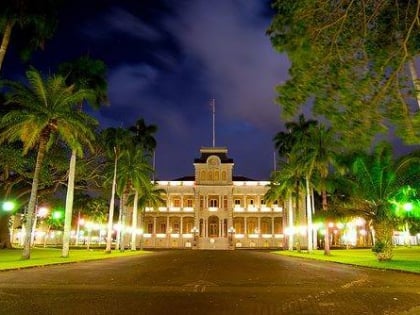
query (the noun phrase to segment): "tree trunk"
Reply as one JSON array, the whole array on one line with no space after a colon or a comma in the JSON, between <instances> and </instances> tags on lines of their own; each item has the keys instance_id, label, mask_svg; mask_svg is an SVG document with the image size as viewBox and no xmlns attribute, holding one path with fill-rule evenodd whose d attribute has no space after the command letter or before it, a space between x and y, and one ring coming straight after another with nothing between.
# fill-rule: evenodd
<instances>
[{"instance_id":1,"label":"tree trunk","mask_svg":"<svg viewBox=\"0 0 420 315\"><path fill-rule=\"evenodd\" d=\"M9 223L10 215L8 214L2 214L4 215L0 215L0 249L8 248L12 248L10 232L9 227Z\"/></svg>"},{"instance_id":2,"label":"tree trunk","mask_svg":"<svg viewBox=\"0 0 420 315\"><path fill-rule=\"evenodd\" d=\"M131 250L134 251L136 250L136 238L137 232L136 234L137 228L137 223L138 207L137 202L138 204L138 196L139 194L137 190L135 192L133 208L132 219L132 226L131 245Z\"/></svg>"},{"instance_id":3,"label":"tree trunk","mask_svg":"<svg viewBox=\"0 0 420 315\"><path fill-rule=\"evenodd\" d=\"M76 151L72 149L72 153L70 161L69 172L67 191L66 199L65 214L64 229L63 234L63 238L62 257L67 258L69 255L69 250L71 233L72 213L73 208L74 190L75 175L76 167Z\"/></svg>"},{"instance_id":4,"label":"tree trunk","mask_svg":"<svg viewBox=\"0 0 420 315\"><path fill-rule=\"evenodd\" d=\"M294 241L294 232L295 234L294 227L293 206L292 195L288 199L288 216L289 222L288 220L289 226L289 230L288 249L289 251L293 251Z\"/></svg>"},{"instance_id":5,"label":"tree trunk","mask_svg":"<svg viewBox=\"0 0 420 315\"><path fill-rule=\"evenodd\" d=\"M380 221L374 221L373 223L375 239L375 245L373 248L379 261L388 261L392 259L393 253L392 237L393 233L393 227L391 223L385 220Z\"/></svg>"},{"instance_id":6,"label":"tree trunk","mask_svg":"<svg viewBox=\"0 0 420 315\"><path fill-rule=\"evenodd\" d=\"M313 244L312 223L312 210L311 197L309 183L309 179L307 176L305 181L306 187L306 202L307 222L307 248L308 252L312 252L313 248Z\"/></svg>"},{"instance_id":7,"label":"tree trunk","mask_svg":"<svg viewBox=\"0 0 420 315\"><path fill-rule=\"evenodd\" d=\"M115 154L114 171L112 187L111 198L110 202L108 219L107 236L106 250L104 251L107 253L111 253L112 238L113 228L114 205L115 201L116 181L117 171L117 165L118 159L117 154Z\"/></svg>"},{"instance_id":8,"label":"tree trunk","mask_svg":"<svg viewBox=\"0 0 420 315\"><path fill-rule=\"evenodd\" d=\"M39 178L43 160L46 152L47 136L43 135L40 140L35 167L32 184L31 192L29 201L24 226L25 224L25 231L23 248L22 259L26 260L30 258L30 250L32 229L36 203L39 182Z\"/></svg>"},{"instance_id":9,"label":"tree trunk","mask_svg":"<svg viewBox=\"0 0 420 315\"><path fill-rule=\"evenodd\" d=\"M8 48L13 27L15 23L14 21L10 20L8 20L5 25L3 35L2 41L0 47L0 70L1 72L3 62L5 57L6 52Z\"/></svg>"},{"instance_id":10,"label":"tree trunk","mask_svg":"<svg viewBox=\"0 0 420 315\"><path fill-rule=\"evenodd\" d=\"M324 222L325 226L324 243L324 255L330 256L328 255L332 254L330 252L330 244L329 240L330 236L329 229L328 223L329 224L327 217ZM327 204L327 195L326 191L322 191L322 207L323 211L328 211Z\"/></svg>"},{"instance_id":11,"label":"tree trunk","mask_svg":"<svg viewBox=\"0 0 420 315\"><path fill-rule=\"evenodd\" d=\"M409 63L409 68L413 83L415 90L415 96L418 104L419 110L420 108L420 81L418 77L417 78L417 74L415 62L416 61L412 60Z\"/></svg>"}]
</instances>

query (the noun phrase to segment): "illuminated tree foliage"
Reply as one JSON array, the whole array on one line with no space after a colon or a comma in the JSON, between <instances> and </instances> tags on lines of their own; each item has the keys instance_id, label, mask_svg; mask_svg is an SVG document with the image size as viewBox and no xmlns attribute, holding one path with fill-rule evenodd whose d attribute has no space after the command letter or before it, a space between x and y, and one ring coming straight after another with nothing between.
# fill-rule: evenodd
<instances>
[{"instance_id":1,"label":"illuminated tree foliage","mask_svg":"<svg viewBox=\"0 0 420 315\"><path fill-rule=\"evenodd\" d=\"M390 121L396 126L397 133L408 143L420 143L420 111L419 84L414 63L420 49L420 1L362 1L346 0L337 1L305 0L276 0L273 5L276 13L267 32L274 46L279 52L288 54L291 64L289 80L277 88L278 94L277 102L281 105L283 115L288 119L294 116L302 106L313 102L313 111L315 115L329 119L334 130L338 130L347 143L364 147L368 145L375 134L386 130L386 124Z\"/></svg>"}]
</instances>

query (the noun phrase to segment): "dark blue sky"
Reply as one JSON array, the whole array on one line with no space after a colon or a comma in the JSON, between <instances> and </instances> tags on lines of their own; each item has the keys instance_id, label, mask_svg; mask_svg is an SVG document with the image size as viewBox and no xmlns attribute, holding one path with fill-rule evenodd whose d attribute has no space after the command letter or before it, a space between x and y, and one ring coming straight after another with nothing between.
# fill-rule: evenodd
<instances>
[{"instance_id":1,"label":"dark blue sky","mask_svg":"<svg viewBox=\"0 0 420 315\"><path fill-rule=\"evenodd\" d=\"M45 50L34 55L31 64L38 68L54 72L58 64L88 53L91 57L104 60L108 67L110 107L93 114L100 120L102 127L115 126L129 127L141 116L148 123L158 124L156 164L158 178L169 179L193 174L193 159L199 156L199 147L212 145L212 116L210 102L211 98L216 98L216 146L228 146L230 156L235 160L235 174L258 179L267 179L273 167L273 135L282 128L279 107L274 104L274 86L287 78L288 58L275 53L265 32L271 20L271 11L269 1L254 0L246 1L229 0L159 1L90 1L73 1L71 7L62 12L58 30L54 38L46 43ZM7 55L4 66L5 75L24 73L15 57Z\"/></svg>"},{"instance_id":2,"label":"dark blue sky","mask_svg":"<svg viewBox=\"0 0 420 315\"><path fill-rule=\"evenodd\" d=\"M161 179L170 179L193 174L193 159L199 156L199 147L212 145L212 116L210 102L211 98L216 98L216 146L228 146L230 156L235 161L234 174L259 179L268 179L273 167L273 135L285 127L280 118L280 107L274 103L276 86L287 79L288 61L286 56L275 52L265 32L271 20L272 14L269 1L264 0L166 0L125 1L97 0L75 0L61 13L59 27L54 38L46 43L44 51L35 53L30 63L41 70L54 72L58 64L89 53L92 58L102 59L108 65L108 77L110 106L92 114L99 119L102 127L130 127L139 117L158 126L156 159L157 177ZM10 50L4 62L3 75L16 78L16 74L23 75L24 68Z\"/></svg>"}]
</instances>

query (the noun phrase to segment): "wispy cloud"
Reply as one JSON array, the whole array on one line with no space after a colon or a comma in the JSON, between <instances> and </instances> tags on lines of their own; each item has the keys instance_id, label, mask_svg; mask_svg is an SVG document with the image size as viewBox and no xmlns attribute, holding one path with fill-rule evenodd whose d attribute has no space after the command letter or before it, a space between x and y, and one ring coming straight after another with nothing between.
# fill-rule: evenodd
<instances>
[{"instance_id":1,"label":"wispy cloud","mask_svg":"<svg viewBox=\"0 0 420 315\"><path fill-rule=\"evenodd\" d=\"M113 7L94 24L90 23L84 28L87 35L94 38L100 37L101 38L115 37L117 35L125 35L142 40L157 41L162 38L161 33L148 24L144 23L140 18L121 8L117 7Z\"/></svg>"}]
</instances>

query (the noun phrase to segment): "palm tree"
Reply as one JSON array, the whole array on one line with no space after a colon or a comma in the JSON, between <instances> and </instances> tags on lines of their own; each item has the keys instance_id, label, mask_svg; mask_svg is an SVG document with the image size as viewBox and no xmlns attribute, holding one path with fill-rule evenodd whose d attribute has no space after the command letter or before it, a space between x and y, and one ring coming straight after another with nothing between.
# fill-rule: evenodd
<instances>
[{"instance_id":1,"label":"palm tree","mask_svg":"<svg viewBox=\"0 0 420 315\"><path fill-rule=\"evenodd\" d=\"M111 253L112 238L113 226L114 208L116 187L117 181L117 174L118 160L123 151L133 145L131 137L127 129L119 128L108 128L103 131L101 135L102 141L105 148L106 154L109 158L114 160L113 164L112 187L111 197L109 209L108 222L107 232L106 253Z\"/></svg>"},{"instance_id":2,"label":"palm tree","mask_svg":"<svg viewBox=\"0 0 420 315\"><path fill-rule=\"evenodd\" d=\"M30 241L39 181L40 172L45 155L57 135L61 137L71 148L76 150L79 155L83 155L82 142L90 145L94 135L91 127L97 123L94 119L78 111L74 111L74 106L89 96L89 92L85 90L75 90L74 86L66 86L63 76L50 76L44 80L41 74L36 69L32 68L25 73L30 86L17 82L6 82L11 91L7 97L7 104L15 104L19 106L2 117L0 127L3 128L0 134L0 143L6 141L10 142L18 140L22 141L24 155L33 147L37 146L37 155L33 178L32 187L27 210L26 228L28 232L25 237L22 259L30 259Z\"/></svg>"},{"instance_id":3,"label":"palm tree","mask_svg":"<svg viewBox=\"0 0 420 315\"><path fill-rule=\"evenodd\" d=\"M133 139L134 143L140 148L141 148L146 155L151 157L152 161L153 171L152 180L154 180L155 170L155 151L157 144L156 140L154 136L158 129L156 125L151 124L147 126L143 118L137 120L134 126L129 127L129 130L134 134Z\"/></svg>"},{"instance_id":4,"label":"palm tree","mask_svg":"<svg viewBox=\"0 0 420 315\"><path fill-rule=\"evenodd\" d=\"M137 120L135 125L129 128L130 131L134 133L134 141L138 146L142 148L145 153L151 153L156 149L157 143L153 135L157 132L158 129L156 125L151 124L147 126L143 118Z\"/></svg>"},{"instance_id":5,"label":"palm tree","mask_svg":"<svg viewBox=\"0 0 420 315\"><path fill-rule=\"evenodd\" d=\"M375 244L373 249L377 254L378 260L388 260L392 259L392 237L394 225L396 221L396 214L392 211L393 207L392 202L399 193L402 187L408 185L419 188L418 174L420 173L420 159L417 157L409 156L396 160L393 159L391 146L387 143L381 143L376 146L371 154L361 153L357 154L350 165L349 173L346 175L349 191L348 201L344 206L351 209L373 222Z\"/></svg>"},{"instance_id":6,"label":"palm tree","mask_svg":"<svg viewBox=\"0 0 420 315\"><path fill-rule=\"evenodd\" d=\"M134 206L141 209L140 221L138 226L143 227L143 218L145 211L146 207L156 208L160 206L165 204L166 201L163 197L166 193L164 189L160 189L156 188L156 183L149 181L147 185L143 186L141 190L138 194L137 204L134 197L133 214L132 228L134 231L137 227L137 224L135 224L137 220L134 220L135 215L134 210ZM135 244L134 246L136 239L136 234L132 234L132 250L136 249ZM140 250L142 250L144 245L140 241Z\"/></svg>"},{"instance_id":7,"label":"palm tree","mask_svg":"<svg viewBox=\"0 0 420 315\"><path fill-rule=\"evenodd\" d=\"M337 149L340 147L331 128L327 128L322 125L311 126L309 130L310 136L304 140L304 154L301 155L305 169L307 170L307 181L313 183L313 174L318 178L316 187L321 194L322 198L322 211L328 211L327 194L328 177L332 166L336 165ZM330 255L329 236L328 222L325 222L326 227L324 237L324 255ZM307 189L309 184L308 182Z\"/></svg>"},{"instance_id":8,"label":"palm tree","mask_svg":"<svg viewBox=\"0 0 420 315\"><path fill-rule=\"evenodd\" d=\"M0 10L0 33L3 34L0 46L0 72L7 51L10 43L12 32L15 27L19 27L27 37L23 49L21 49L21 55L27 60L31 52L35 49L43 48L45 39L51 38L55 30L57 22L57 12L56 12L58 1L54 0L40 0L36 1L26 0L19 1L13 0L3 0Z\"/></svg>"},{"instance_id":9,"label":"palm tree","mask_svg":"<svg viewBox=\"0 0 420 315\"><path fill-rule=\"evenodd\" d=\"M134 187L135 194L135 198L132 218L134 223L137 223L137 202L139 193L143 188L148 186L150 182L150 175L152 170L149 164L145 159L145 157L142 151L134 148L131 148L123 151L120 157L118 168L117 186L117 190L120 196L121 204L120 206L122 218L123 218L120 223L122 227L124 225L128 194ZM122 234L123 228L120 227L120 241L119 248L124 250ZM134 240L135 241L135 230L138 224L135 224L133 232ZM135 242L132 246L135 250Z\"/></svg>"},{"instance_id":10,"label":"palm tree","mask_svg":"<svg viewBox=\"0 0 420 315\"><path fill-rule=\"evenodd\" d=\"M59 68L59 72L63 74L66 78L66 82L70 84L74 84L77 89L90 90L92 92L87 100L92 107L97 108L103 103L107 103L107 91L106 70L105 64L99 60L94 60L87 57L82 57L71 62L63 63ZM71 155L68 180L66 201L65 220L63 238L62 257L68 257L69 253L70 235L72 216L74 192L74 186L76 167L76 151L72 149L72 155ZM82 102L80 102L78 111L82 111Z\"/></svg>"},{"instance_id":11,"label":"palm tree","mask_svg":"<svg viewBox=\"0 0 420 315\"><path fill-rule=\"evenodd\" d=\"M300 114L297 122L291 121L285 124L287 132L279 132L274 138L275 146L281 158L286 159L286 162L292 162L293 168L296 166L296 170L302 170L305 166L302 159L306 154L307 144L310 140L310 130L319 123L315 120L306 120L303 114ZM313 245L311 228L312 224L312 214L310 194L310 181L307 173L304 179L306 190L306 209L308 221L308 251L312 250ZM296 211L299 211L299 194L297 188L296 195ZM301 173L293 175L301 178L296 182L298 188L302 182ZM291 157L293 161L288 161Z\"/></svg>"}]
</instances>

